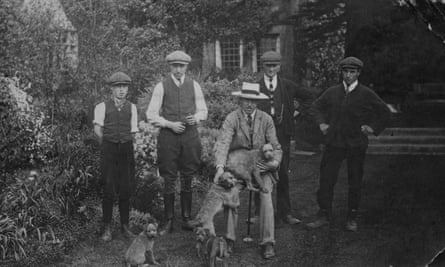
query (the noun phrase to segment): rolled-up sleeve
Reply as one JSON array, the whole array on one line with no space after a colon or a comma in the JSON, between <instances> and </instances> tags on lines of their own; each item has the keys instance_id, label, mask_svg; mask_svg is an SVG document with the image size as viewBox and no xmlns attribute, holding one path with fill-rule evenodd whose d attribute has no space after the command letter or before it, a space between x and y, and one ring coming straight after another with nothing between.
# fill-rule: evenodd
<instances>
[{"instance_id":1,"label":"rolled-up sleeve","mask_svg":"<svg viewBox=\"0 0 445 267\"><path fill-rule=\"evenodd\" d=\"M203 95L201 87L195 80L194 82L194 87L195 99L196 111L195 115L194 115L197 122L207 119L208 111L205 101L204 95Z\"/></svg>"},{"instance_id":2,"label":"rolled-up sleeve","mask_svg":"<svg viewBox=\"0 0 445 267\"><path fill-rule=\"evenodd\" d=\"M131 104L131 133L135 133L139 131L137 123L137 109L135 104Z\"/></svg>"},{"instance_id":3,"label":"rolled-up sleeve","mask_svg":"<svg viewBox=\"0 0 445 267\"><path fill-rule=\"evenodd\" d=\"M164 90L162 83L158 83L155 87L149 104L146 112L146 116L149 121L153 122L157 122L162 126L160 127L165 127L167 120L161 116L159 114L163 100Z\"/></svg>"},{"instance_id":4,"label":"rolled-up sleeve","mask_svg":"<svg viewBox=\"0 0 445 267\"><path fill-rule=\"evenodd\" d=\"M103 127L104 126L105 112L105 104L106 103L102 102L98 104L97 104L94 110L94 115L93 124L96 125Z\"/></svg>"}]
</instances>

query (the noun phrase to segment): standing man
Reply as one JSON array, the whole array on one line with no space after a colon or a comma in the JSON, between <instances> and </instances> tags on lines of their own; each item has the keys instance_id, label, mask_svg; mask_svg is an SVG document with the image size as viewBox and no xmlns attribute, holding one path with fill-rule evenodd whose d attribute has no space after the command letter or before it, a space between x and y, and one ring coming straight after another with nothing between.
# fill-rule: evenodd
<instances>
[{"instance_id":1,"label":"standing man","mask_svg":"<svg viewBox=\"0 0 445 267\"><path fill-rule=\"evenodd\" d=\"M275 242L274 233L274 213L272 199L272 193L274 181L274 176L272 173L278 168L282 155L281 147L277 139L275 129L272 118L266 113L257 109L258 102L268 97L260 92L259 84L243 83L242 90L232 94L239 96L239 100L240 108L230 113L226 118L223 124L220 135L215 145L215 158L217 171L214 178L215 184L224 171L228 153L233 150L240 149L261 149L265 143L270 143L274 148L276 155L276 159L272 162L264 164L264 167L260 168L264 186L268 193L260 192L260 209L259 213L260 227L260 244L263 248L263 255L266 260L275 256L274 246ZM236 209L225 208L225 213L227 220L227 229L226 236L230 252L233 248L236 237L235 233L238 215ZM234 190L240 190L237 186Z\"/></svg>"},{"instance_id":2,"label":"standing man","mask_svg":"<svg viewBox=\"0 0 445 267\"><path fill-rule=\"evenodd\" d=\"M197 125L202 120L206 120L208 112L200 85L185 74L188 66L192 58L183 51L175 51L165 57L170 69L170 74L161 82L155 86L151 100L146 113L148 119L155 125L161 127L160 133L158 137L158 163L160 175L164 178L164 200L165 222L163 232L173 232L175 193L175 182L180 175L181 189L180 198L183 222L182 229L187 230L193 230L186 225L191 216L192 194L192 189L191 185L193 176L197 173L200 165L201 145Z\"/></svg>"},{"instance_id":3,"label":"standing man","mask_svg":"<svg viewBox=\"0 0 445 267\"><path fill-rule=\"evenodd\" d=\"M112 94L112 99L98 104L95 108L94 113L94 131L101 146L101 172L103 187L103 200L102 204L104 231L101 238L105 241L109 241L112 239L111 228L112 213L114 198L116 194L118 196L121 227L122 233L127 237L133 236L128 227L129 219L129 199L134 190L135 184L134 174L135 172L135 164L133 148L134 135L138 131L137 122L137 110L134 104L126 100L129 85L131 81L130 77L126 74L122 72L116 72L109 77L107 81L111 88Z\"/></svg>"},{"instance_id":4,"label":"standing man","mask_svg":"<svg viewBox=\"0 0 445 267\"><path fill-rule=\"evenodd\" d=\"M317 219L313 222L307 224L308 227L315 228L330 224L334 187L337 181L339 169L343 160L346 159L347 163L349 191L348 198L348 211L346 229L350 231L356 232L358 227L357 222L357 216L361 194L361 189L365 156L368 143L368 134L378 135L385 128L390 116L389 110L384 102L369 88L359 83L358 78L363 65L362 61L355 57L347 57L340 62L343 82L326 90L313 104L312 109L315 119L325 137L325 149L321 160L319 188L317 195L317 200L320 208Z\"/></svg>"},{"instance_id":5,"label":"standing man","mask_svg":"<svg viewBox=\"0 0 445 267\"><path fill-rule=\"evenodd\" d=\"M309 108L314 97L308 90L301 88L291 81L284 78L279 75L281 60L281 56L278 52L272 51L268 51L262 55L261 60L263 64L264 76L258 82L260 85L260 91L269 97L269 101L262 101L258 108L272 116L276 128L278 140L281 145L283 152L283 157L278 174L279 178L277 185L277 204L277 217L287 224L296 224L301 221L291 215L291 208L289 190L289 176L288 178L290 155L290 142L291 136L295 134L295 126L294 119L301 113L294 108L294 101L301 102L301 105ZM256 203L259 201L256 195Z\"/></svg>"}]
</instances>

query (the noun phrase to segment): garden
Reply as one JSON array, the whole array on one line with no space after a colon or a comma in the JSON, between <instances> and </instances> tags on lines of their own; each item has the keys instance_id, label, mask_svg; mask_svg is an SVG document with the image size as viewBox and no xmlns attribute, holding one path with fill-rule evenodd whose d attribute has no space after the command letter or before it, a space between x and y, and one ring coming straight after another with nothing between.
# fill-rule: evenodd
<instances>
[{"instance_id":1,"label":"garden","mask_svg":"<svg viewBox=\"0 0 445 267\"><path fill-rule=\"evenodd\" d=\"M209 112L208 119L199 126L202 145L202 167L193 182L195 212L209 185L209 179L213 174L212 150L224 117L237 106L230 92L239 89L242 81L256 81L256 73L242 72L225 79L207 79L198 65L202 57L202 43L224 35L245 38L247 44L263 35L274 21L267 15L273 1L208 1L150 0L58 1L66 15L54 16L52 12L35 13L22 7L20 1L6 0L0 2L0 162L0 266L123 266L123 254L130 241L119 237L107 244L100 241L101 213L101 192L99 175L99 147L92 130L93 106L111 96L105 81L107 76L116 71L124 71L132 77L129 98L138 108L139 132L136 136L135 149L137 186L131 201L130 225L136 234L150 217L161 222L163 214L162 177L158 177L156 163L156 129L147 122L144 114L154 86L167 72L164 56L175 49L184 49L192 55L189 73L201 84ZM407 157L400 158L372 156L369 160L365 178L366 188L362 230L359 237L342 231L342 208L347 191L344 169L338 187L339 197L336 201L339 214L332 228L317 232L308 230L301 226L277 225L277 258L268 262L262 259L255 244L236 243L236 253L229 259L232 266L418 266L428 261L445 241L443 192L445 184L440 175L444 170L439 158ZM336 79L335 61L344 54L345 29L341 22L333 34L324 35L326 42L316 39L311 45L297 43L311 58L307 59L305 69L312 72L299 82L309 82L317 92ZM291 196L294 214L306 221L316 212L315 193L317 186L319 157L318 152L313 156L294 156L291 160ZM194 236L189 232L179 231L159 239L155 254L163 266L201 266L194 255ZM217 233L223 232L222 217L216 217ZM345 5L336 3L333 14L342 14ZM242 206L240 213L240 222L247 217L247 206ZM313 131L313 127L304 116L299 123ZM303 22L311 26L318 25L316 17ZM243 236L246 230L245 223L240 223L239 236ZM317 139L312 132L304 132L308 139ZM242 202L247 203L247 194L242 194ZM405 76L396 78L405 82ZM253 226L253 236L258 234Z\"/></svg>"}]
</instances>

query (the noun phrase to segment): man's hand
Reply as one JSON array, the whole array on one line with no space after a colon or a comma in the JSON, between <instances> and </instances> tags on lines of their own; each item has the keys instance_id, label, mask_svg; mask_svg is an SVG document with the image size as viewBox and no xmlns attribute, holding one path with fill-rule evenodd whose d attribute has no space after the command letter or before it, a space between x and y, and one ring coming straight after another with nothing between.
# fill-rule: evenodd
<instances>
[{"instance_id":1,"label":"man's hand","mask_svg":"<svg viewBox=\"0 0 445 267\"><path fill-rule=\"evenodd\" d=\"M185 130L185 126L183 122L169 122L167 125L167 127L171 129L176 133L181 133Z\"/></svg>"},{"instance_id":2,"label":"man's hand","mask_svg":"<svg viewBox=\"0 0 445 267\"><path fill-rule=\"evenodd\" d=\"M193 115L188 115L190 116L185 117L185 122L189 125L193 125L197 124L197 120L196 119Z\"/></svg>"},{"instance_id":3,"label":"man's hand","mask_svg":"<svg viewBox=\"0 0 445 267\"><path fill-rule=\"evenodd\" d=\"M374 132L374 131L370 126L366 125L362 125L361 127L361 131L365 134L367 135L369 134L373 134Z\"/></svg>"},{"instance_id":4,"label":"man's hand","mask_svg":"<svg viewBox=\"0 0 445 267\"><path fill-rule=\"evenodd\" d=\"M224 168L222 167L218 167L215 175L213 181L215 184L219 182L218 181L220 177L224 172Z\"/></svg>"},{"instance_id":5,"label":"man's hand","mask_svg":"<svg viewBox=\"0 0 445 267\"><path fill-rule=\"evenodd\" d=\"M323 134L326 135L328 131L329 125L325 123L321 123L319 126L320 129Z\"/></svg>"},{"instance_id":6,"label":"man's hand","mask_svg":"<svg viewBox=\"0 0 445 267\"><path fill-rule=\"evenodd\" d=\"M277 169L279 165L279 162L277 160L274 160L270 161L266 161L268 162L262 161L258 161L257 164L257 168L258 168L260 172L272 171Z\"/></svg>"}]
</instances>

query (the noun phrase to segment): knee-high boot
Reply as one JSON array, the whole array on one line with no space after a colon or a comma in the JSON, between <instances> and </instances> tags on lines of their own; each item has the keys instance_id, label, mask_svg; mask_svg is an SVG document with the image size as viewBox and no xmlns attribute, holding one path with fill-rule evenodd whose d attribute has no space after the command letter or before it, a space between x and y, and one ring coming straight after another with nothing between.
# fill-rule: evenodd
<instances>
[{"instance_id":1,"label":"knee-high boot","mask_svg":"<svg viewBox=\"0 0 445 267\"><path fill-rule=\"evenodd\" d=\"M185 230L192 231L193 229L188 223L191 219L192 196L192 191L189 192L181 191L180 198L181 205L182 221L183 219L182 229Z\"/></svg>"},{"instance_id":2,"label":"knee-high boot","mask_svg":"<svg viewBox=\"0 0 445 267\"><path fill-rule=\"evenodd\" d=\"M161 231L161 235L167 233L172 233L174 229L173 225L174 217L174 213L175 195L174 193L170 193L168 194L164 194L164 203L165 221L163 227Z\"/></svg>"}]
</instances>

